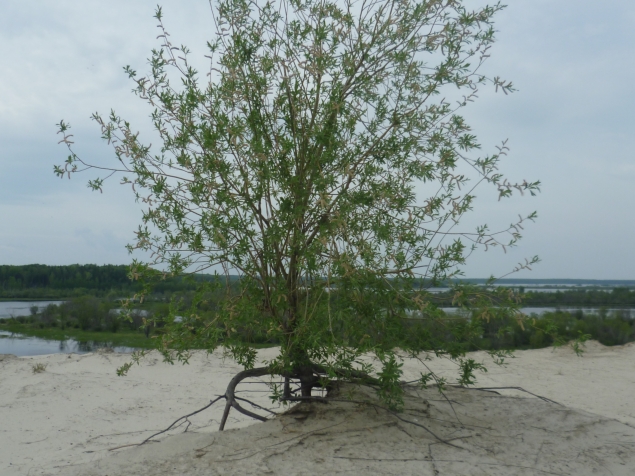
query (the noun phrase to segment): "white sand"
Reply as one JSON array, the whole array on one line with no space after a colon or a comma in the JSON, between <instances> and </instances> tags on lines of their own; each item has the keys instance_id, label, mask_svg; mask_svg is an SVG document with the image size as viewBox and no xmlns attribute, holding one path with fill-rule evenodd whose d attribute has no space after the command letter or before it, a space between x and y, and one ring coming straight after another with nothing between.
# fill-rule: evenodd
<instances>
[{"instance_id":1,"label":"white sand","mask_svg":"<svg viewBox=\"0 0 635 476\"><path fill-rule=\"evenodd\" d=\"M56 355L22 358L5 357L0 363L0 475L111 474L262 474L268 471L304 475L289 454L273 458L270 447L257 450L258 455L241 457L219 473L210 470L242 444L247 450L267 441L274 441L289 428L285 418L303 422L305 418L286 416L262 425L232 412L227 429L253 425L248 429L215 433L225 404L221 402L191 419L188 434L162 437L164 441L137 448L108 451L116 447L138 443L183 415L198 409L223 392L228 382L241 367L217 355L195 354L189 365L166 365L155 355L131 369L127 377L116 377L115 369L129 359L127 355L100 353L81 355ZM453 393L462 422L471 417L498 433L508 431L529 443L513 450L530 452L515 466L476 458L473 448L445 459L431 453L420 458L438 458L430 467L410 469L412 453L391 463L397 474L432 474L451 460L465 465L440 474L572 474L563 469L579 465L578 474L635 474L635 404L635 345L606 348L592 341L583 357L577 357L570 349L519 351L506 367L496 367L485 354L475 353L471 357L488 364L489 373L479 375L478 386L519 386L583 413L572 412L515 391L500 392L524 398L501 398L485 392ZM363 468L371 473L391 474L377 458L351 459L352 453L324 458L313 455L328 473L354 474ZM392 416L371 416L334 410L340 417L354 414L362 419L349 421L346 428L358 436L345 439L352 445L360 435L382 435L395 438L417 429L407 425L394 430L359 432L357 427L370 419L391 429L397 424ZM435 402L439 393L428 391L415 405L430 399L429 415L441 415L445 411ZM435 359L428 365L438 372L454 378L453 363ZM312 434L328 419L324 409L305 424ZM415 378L422 369L418 362L406 361L404 378ZM553 453L543 462L546 431L564 433L547 445ZM255 392L240 394L270 407L267 392ZM492 446L485 459L508 445L491 438L482 444ZM154 468L147 460L180 460L180 471L170 462ZM260 352L261 360L275 356L276 348ZM32 366L39 363L46 364L45 372L33 373ZM247 384L241 388L267 390L267 386ZM448 438L447 426L435 429ZM370 447L357 441L356 450ZM409 438L428 438L425 432ZM531 429L540 427L543 433L533 434ZM185 424L171 434L183 433ZM131 471L116 470L122 464ZM339 442L338 451L347 449ZM566 452L576 451L575 459ZM521 423L521 430L512 428Z\"/></svg>"}]
</instances>

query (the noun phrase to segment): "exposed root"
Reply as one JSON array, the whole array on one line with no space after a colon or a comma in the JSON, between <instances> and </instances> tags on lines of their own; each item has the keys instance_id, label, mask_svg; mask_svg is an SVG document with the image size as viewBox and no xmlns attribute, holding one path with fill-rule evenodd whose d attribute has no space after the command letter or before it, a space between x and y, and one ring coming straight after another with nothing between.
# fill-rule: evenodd
<instances>
[{"instance_id":1,"label":"exposed root","mask_svg":"<svg viewBox=\"0 0 635 476\"><path fill-rule=\"evenodd\" d=\"M458 388L463 388L473 390L477 390L486 391L494 393L499 393L494 390L516 390L524 392L542 400L546 402L555 404L560 406L564 406L557 402L546 397L541 396L528 391L521 387L516 386L510 387L474 387L452 386Z\"/></svg>"},{"instance_id":2,"label":"exposed root","mask_svg":"<svg viewBox=\"0 0 635 476\"><path fill-rule=\"evenodd\" d=\"M224 397L226 398L226 406L219 427L219 431L223 431L229 414L229 412L232 407L241 413L260 421L266 421L266 418L248 410L240 406L235 395L236 386L244 379L252 377L262 377L271 373L268 367L261 367L242 371L235 375L229 383Z\"/></svg>"},{"instance_id":3,"label":"exposed root","mask_svg":"<svg viewBox=\"0 0 635 476\"><path fill-rule=\"evenodd\" d=\"M376 409L380 409L389 413L401 421L421 428L430 434L441 443L461 449L461 447L453 444L437 435L431 430L424 425L414 421L412 421L403 417L397 412L388 408L371 402L358 400L317 397L293 397L287 400L289 401L296 402L301 402L303 401L308 402L327 403L332 402L351 403L371 406Z\"/></svg>"},{"instance_id":4,"label":"exposed root","mask_svg":"<svg viewBox=\"0 0 635 476\"><path fill-rule=\"evenodd\" d=\"M355 400L329 398L309 395L312 387L322 387L323 376L330 375L326 368L317 364L312 364L313 376L295 374L280 375L285 378L282 402L315 402L325 404L330 401L368 405L391 414L402 422L422 428L440 442L457 448L461 448L453 444L437 435L424 425L403 417L397 412L386 407L371 402ZM268 367L260 367L240 372L233 377L228 386L225 395L227 402L219 428L223 432L231 407L244 414L260 421L266 421L266 418L244 408L239 404L238 400L246 401L256 408L272 412L235 395L237 385L244 380L251 377L260 377L272 374ZM343 377L365 385L375 386L379 384L379 380L370 376L364 372L353 370L337 370L333 371L337 377ZM293 396L289 386L291 378L301 378L301 386L302 396Z\"/></svg>"},{"instance_id":5,"label":"exposed root","mask_svg":"<svg viewBox=\"0 0 635 476\"><path fill-rule=\"evenodd\" d=\"M402 422L422 428L441 443L460 448L437 435L427 427L419 423L403 417L397 412L386 407L367 401L331 398L311 395L311 388L324 388L328 391L332 389L332 383L327 377L334 375L350 382L370 386L379 386L379 380L363 372L352 369L332 369L328 370L323 366L316 364L312 364L308 371L279 374L284 380L282 402L315 402L324 404L334 402L350 403L371 406L377 410L382 410L389 413ZM227 400L218 431L224 431L231 408L249 417L259 421L267 421L267 418L243 407L239 402L247 403L256 409L277 415L277 413L245 398L236 396L236 387L246 379L251 378L275 375L268 366L240 371L229 382L225 394L218 397L202 408L179 418L166 428L150 436L140 443L124 445L109 449L109 451L132 446L140 446L151 441L156 437L173 429L183 423L187 423L186 432L191 424L188 418L207 409L217 402L222 399ZM292 392L291 385L291 379L300 380L300 388ZM302 392L301 396L294 395L298 390ZM548 401L551 401L543 397L538 397ZM480 390L495 390L484 388ZM518 387L513 387L522 390Z\"/></svg>"},{"instance_id":6,"label":"exposed root","mask_svg":"<svg viewBox=\"0 0 635 476\"><path fill-rule=\"evenodd\" d=\"M256 403L244 398L235 396L235 399L238 400L243 401L250 404L251 405L255 408L265 411L273 415L278 415L278 413L271 410L267 408L261 406L257 404Z\"/></svg>"},{"instance_id":7,"label":"exposed root","mask_svg":"<svg viewBox=\"0 0 635 476\"><path fill-rule=\"evenodd\" d=\"M174 427L177 423L183 420L191 424L188 420L188 418L205 410L210 407L215 403L225 397L224 396L220 396L214 400L210 401L210 403L204 407L198 410L187 415L181 417L173 422L170 426L163 430L152 435L138 445L143 445L149 441L153 438L168 431ZM188 427L189 429L189 424Z\"/></svg>"},{"instance_id":8,"label":"exposed root","mask_svg":"<svg viewBox=\"0 0 635 476\"><path fill-rule=\"evenodd\" d=\"M223 395L213 400L208 404L200 409L189 414L183 416L174 421L171 425L164 429L150 436L140 443L129 444L111 448L107 451L114 451L122 448L134 446L140 446L145 444L152 440L153 438L170 430L177 426L177 423L186 421L188 424L185 431L188 429L191 423L188 418L201 412L212 406L214 403L226 397Z\"/></svg>"}]
</instances>

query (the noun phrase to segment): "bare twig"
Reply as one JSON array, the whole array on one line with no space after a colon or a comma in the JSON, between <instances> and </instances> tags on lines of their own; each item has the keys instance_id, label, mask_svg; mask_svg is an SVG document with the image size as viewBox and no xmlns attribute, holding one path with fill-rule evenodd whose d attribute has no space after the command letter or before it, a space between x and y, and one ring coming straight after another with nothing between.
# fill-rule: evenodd
<instances>
[{"instance_id":1,"label":"bare twig","mask_svg":"<svg viewBox=\"0 0 635 476\"><path fill-rule=\"evenodd\" d=\"M259 405L247 399L236 396L233 397L237 400L243 401L248 403L254 407L270 413L274 415L278 415L278 413L266 408Z\"/></svg>"},{"instance_id":2,"label":"bare twig","mask_svg":"<svg viewBox=\"0 0 635 476\"><path fill-rule=\"evenodd\" d=\"M175 425L183 420L188 422L185 432L191 424L188 419L188 418L201 412L212 406L213 404L222 399L226 397L223 395L213 400L208 404L202 408L187 415L182 416L176 420L169 426L165 429L158 432L150 436L140 443L129 444L111 448L107 451L112 451L126 447L137 446L143 445L148 442L153 438L170 430L175 427Z\"/></svg>"},{"instance_id":3,"label":"bare twig","mask_svg":"<svg viewBox=\"0 0 635 476\"><path fill-rule=\"evenodd\" d=\"M476 388L474 387L452 386L458 388L464 388L474 390L488 391L501 390L516 390L524 392L542 400L546 402L555 404L560 406L564 406L557 402L550 399L533 393L524 389L525 388L519 387L480 387Z\"/></svg>"},{"instance_id":4,"label":"bare twig","mask_svg":"<svg viewBox=\"0 0 635 476\"><path fill-rule=\"evenodd\" d=\"M189 417L199 413L205 410L221 399L225 398L225 395L222 395L213 400L206 406L198 410L187 415L181 417L173 422L170 426L163 430L152 435L138 445L142 445L144 444L153 438L168 431L174 427L179 421L183 420L187 420Z\"/></svg>"}]
</instances>

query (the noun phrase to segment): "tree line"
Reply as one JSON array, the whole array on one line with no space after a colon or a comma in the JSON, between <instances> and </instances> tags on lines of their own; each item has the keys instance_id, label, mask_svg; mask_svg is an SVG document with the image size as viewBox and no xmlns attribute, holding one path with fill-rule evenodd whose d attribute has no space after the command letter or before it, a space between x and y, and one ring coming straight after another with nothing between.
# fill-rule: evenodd
<instances>
[{"instance_id":1,"label":"tree line","mask_svg":"<svg viewBox=\"0 0 635 476\"><path fill-rule=\"evenodd\" d=\"M530 306L571 306L594 307L608 306L621 307L635 307L635 289L631 289L623 287L615 287L611 291L593 290L575 290L557 291L552 293L544 292L529 292L523 293L523 304Z\"/></svg>"},{"instance_id":2,"label":"tree line","mask_svg":"<svg viewBox=\"0 0 635 476\"><path fill-rule=\"evenodd\" d=\"M129 270L127 265L102 265L89 264L83 265L77 264L62 266L52 266L37 264L14 266L6 265L0 266L0 287L3 291L10 290L20 290L34 288L69 289L80 288L100 290L116 288L129 288L134 286L128 276Z\"/></svg>"},{"instance_id":3,"label":"tree line","mask_svg":"<svg viewBox=\"0 0 635 476\"><path fill-rule=\"evenodd\" d=\"M58 266L53 266L38 264L28 265L0 265L0 298L57 298L74 297L88 294L91 295L104 296L111 292L129 294L140 291L142 287L140 283L131 279L129 265L115 265L77 264ZM195 289L197 283L211 279L211 275L197 275L189 278L185 277L168 278L155 283L152 290L157 293L166 293L186 291Z\"/></svg>"},{"instance_id":4,"label":"tree line","mask_svg":"<svg viewBox=\"0 0 635 476\"><path fill-rule=\"evenodd\" d=\"M620 308L635 307L635 289L623 287L617 287L610 290L583 290L575 289L552 292L529 291L525 293L522 287L512 287L516 292L522 306L533 307L579 307L588 308L611 307ZM436 305L443 307L453 307L457 304L454 299L455 294L452 290L435 294L433 298ZM492 294L491 290L483 289L483 294L488 295Z\"/></svg>"},{"instance_id":5,"label":"tree line","mask_svg":"<svg viewBox=\"0 0 635 476\"><path fill-rule=\"evenodd\" d=\"M131 294L141 290L141 284L130 279L130 267L126 265L115 265L77 264L58 266L31 264L29 265L0 265L0 298L67 298L91 295L104 297L110 293ZM635 289L624 287L616 287L609 291L590 289L561 290L552 293L531 291L525 292L520 287L523 305L552 307L563 306L598 307L608 306L613 307L635 307ZM197 283L211 280L213 275L199 274L189 278L179 277L156 281L153 285L153 292L159 294L196 290ZM443 293L437 296L439 306L452 306L452 293ZM238 278L231 275L230 280L234 283Z\"/></svg>"}]
</instances>

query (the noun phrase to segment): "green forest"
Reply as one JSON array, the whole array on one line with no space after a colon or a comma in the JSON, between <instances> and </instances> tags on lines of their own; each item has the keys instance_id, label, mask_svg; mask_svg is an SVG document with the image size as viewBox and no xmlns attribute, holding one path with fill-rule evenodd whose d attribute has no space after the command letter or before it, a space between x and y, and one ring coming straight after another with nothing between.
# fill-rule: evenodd
<instances>
[{"instance_id":1,"label":"green forest","mask_svg":"<svg viewBox=\"0 0 635 476\"><path fill-rule=\"evenodd\" d=\"M129 265L115 265L77 264L61 266L52 266L36 264L18 266L0 265L0 299L53 299L79 297L87 295L102 297L117 297L128 296L140 290L141 286L138 282L132 281L129 276ZM519 290L523 306L540 307L576 306L585 307L635 307L635 288L620 286L606 290L592 289L569 289L553 292L524 292L524 288L511 280L505 280L504 284ZM195 290L199 281L210 281L213 275L200 274L187 278L172 278L156 283L153 288L155 294L168 294ZM439 293L437 305L451 306L452 302L450 293ZM236 275L229 278L235 281ZM529 286L526 280L522 285ZM471 280L475 282L485 280ZM546 280L535 280L541 282Z\"/></svg>"},{"instance_id":2,"label":"green forest","mask_svg":"<svg viewBox=\"0 0 635 476\"><path fill-rule=\"evenodd\" d=\"M576 306L587 307L635 307L635 289L631 289L623 287L617 287L609 291L597 290L571 290L551 292L528 292L522 294L523 300L523 304L527 306L538 307Z\"/></svg>"},{"instance_id":3,"label":"green forest","mask_svg":"<svg viewBox=\"0 0 635 476\"><path fill-rule=\"evenodd\" d=\"M37 264L16 266L0 265L0 288L3 292L22 291L29 289L50 289L63 290L81 288L90 290L127 289L131 288L132 284L128 277L128 266L122 265L105 265L101 266L92 264L84 265L51 266Z\"/></svg>"},{"instance_id":4,"label":"green forest","mask_svg":"<svg viewBox=\"0 0 635 476\"><path fill-rule=\"evenodd\" d=\"M77 297L87 295L104 297L111 296L121 297L133 294L141 289L140 283L131 280L129 276L129 265L113 265L77 264L61 266L52 266L35 264L20 266L0 265L0 298L9 299L53 299ZM196 275L189 279L183 278L171 278L154 284L154 292L159 294L195 290L197 281L212 279L210 275Z\"/></svg>"},{"instance_id":5,"label":"green forest","mask_svg":"<svg viewBox=\"0 0 635 476\"><path fill-rule=\"evenodd\" d=\"M635 288L619 287L603 290L593 289L572 289L560 290L553 292L545 292L533 291L525 292L522 287L513 286L517 291L521 300L521 305L528 307L566 307L599 308L603 307L614 308L635 308ZM452 293L439 293L437 304L444 307L453 307Z\"/></svg>"}]
</instances>

